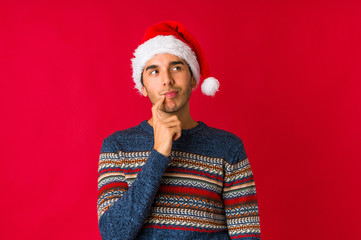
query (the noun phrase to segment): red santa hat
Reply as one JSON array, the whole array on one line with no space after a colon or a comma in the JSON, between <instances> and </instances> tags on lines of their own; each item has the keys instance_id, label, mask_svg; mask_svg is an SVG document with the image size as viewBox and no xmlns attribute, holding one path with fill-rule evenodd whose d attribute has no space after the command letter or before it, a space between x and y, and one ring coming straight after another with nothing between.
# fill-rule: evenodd
<instances>
[{"instance_id":1,"label":"red santa hat","mask_svg":"<svg viewBox=\"0 0 361 240\"><path fill-rule=\"evenodd\" d=\"M134 52L134 58L132 59L133 77L135 88L139 90L140 94L142 89L141 76L147 62L157 54L167 53L175 55L187 62L198 85L200 81L200 76L202 76L203 81L201 88L203 94L210 96L214 96L219 87L219 81L213 77L210 77L209 68L204 53L203 53L199 44L196 40L182 24L172 21L167 21L156 24L147 29L143 38L142 42Z\"/></svg>"}]
</instances>

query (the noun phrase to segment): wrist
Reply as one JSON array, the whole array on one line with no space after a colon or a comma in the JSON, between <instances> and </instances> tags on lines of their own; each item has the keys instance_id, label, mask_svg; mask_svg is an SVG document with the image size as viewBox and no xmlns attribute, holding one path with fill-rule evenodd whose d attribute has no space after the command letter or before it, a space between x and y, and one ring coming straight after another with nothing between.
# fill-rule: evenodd
<instances>
[{"instance_id":1,"label":"wrist","mask_svg":"<svg viewBox=\"0 0 361 240\"><path fill-rule=\"evenodd\" d=\"M154 146L154 149L158 152L166 157L169 157L170 155L170 151L165 149L163 149L160 147L158 147Z\"/></svg>"}]
</instances>

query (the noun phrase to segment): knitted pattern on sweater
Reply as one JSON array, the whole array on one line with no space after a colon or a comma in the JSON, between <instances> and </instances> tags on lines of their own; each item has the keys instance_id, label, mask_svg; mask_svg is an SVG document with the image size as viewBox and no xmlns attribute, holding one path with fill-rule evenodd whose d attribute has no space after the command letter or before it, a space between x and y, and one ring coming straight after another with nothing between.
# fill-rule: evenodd
<instances>
[{"instance_id":1,"label":"knitted pattern on sweater","mask_svg":"<svg viewBox=\"0 0 361 240\"><path fill-rule=\"evenodd\" d=\"M178 140L173 142L171 154L169 158L153 149L154 141L153 128L144 120L138 126L117 132L104 139L100 155L98 177L98 214L99 228L103 239L249 239L260 239L260 227L255 184L252 172L242 141L234 134L221 130L209 127L202 122L192 129L182 130L182 135Z\"/></svg>"}]
</instances>

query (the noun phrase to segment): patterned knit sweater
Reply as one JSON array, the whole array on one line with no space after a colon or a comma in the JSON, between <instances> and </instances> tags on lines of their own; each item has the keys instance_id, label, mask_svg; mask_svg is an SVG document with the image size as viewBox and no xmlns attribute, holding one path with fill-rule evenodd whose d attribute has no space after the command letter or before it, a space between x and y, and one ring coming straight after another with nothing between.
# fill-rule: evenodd
<instances>
[{"instance_id":1,"label":"patterned knit sweater","mask_svg":"<svg viewBox=\"0 0 361 240\"><path fill-rule=\"evenodd\" d=\"M153 148L154 142L153 127L143 120L138 126L117 132L104 139L100 155L98 174L98 200L97 207L99 227L102 239L205 239L209 240L216 239L260 239L260 227L255 184L251 168L242 141L232 133L210 127L202 122L192 129L183 130L180 138L173 142L171 154L169 158L159 153Z\"/></svg>"}]
</instances>

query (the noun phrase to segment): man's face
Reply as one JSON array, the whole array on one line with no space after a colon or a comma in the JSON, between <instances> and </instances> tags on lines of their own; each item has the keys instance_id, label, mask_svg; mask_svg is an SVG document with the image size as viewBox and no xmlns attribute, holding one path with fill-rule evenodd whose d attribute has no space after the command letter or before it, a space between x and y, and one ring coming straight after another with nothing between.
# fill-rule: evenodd
<instances>
[{"instance_id":1,"label":"man's face","mask_svg":"<svg viewBox=\"0 0 361 240\"><path fill-rule=\"evenodd\" d=\"M153 105L164 95L166 98L162 108L159 110L169 113L173 113L178 111L187 105L192 92L192 88L196 86L196 83L192 75L186 62L177 56L165 53L166 54L157 54L147 62L143 71L143 85L142 92L144 96L148 96Z\"/></svg>"}]
</instances>

